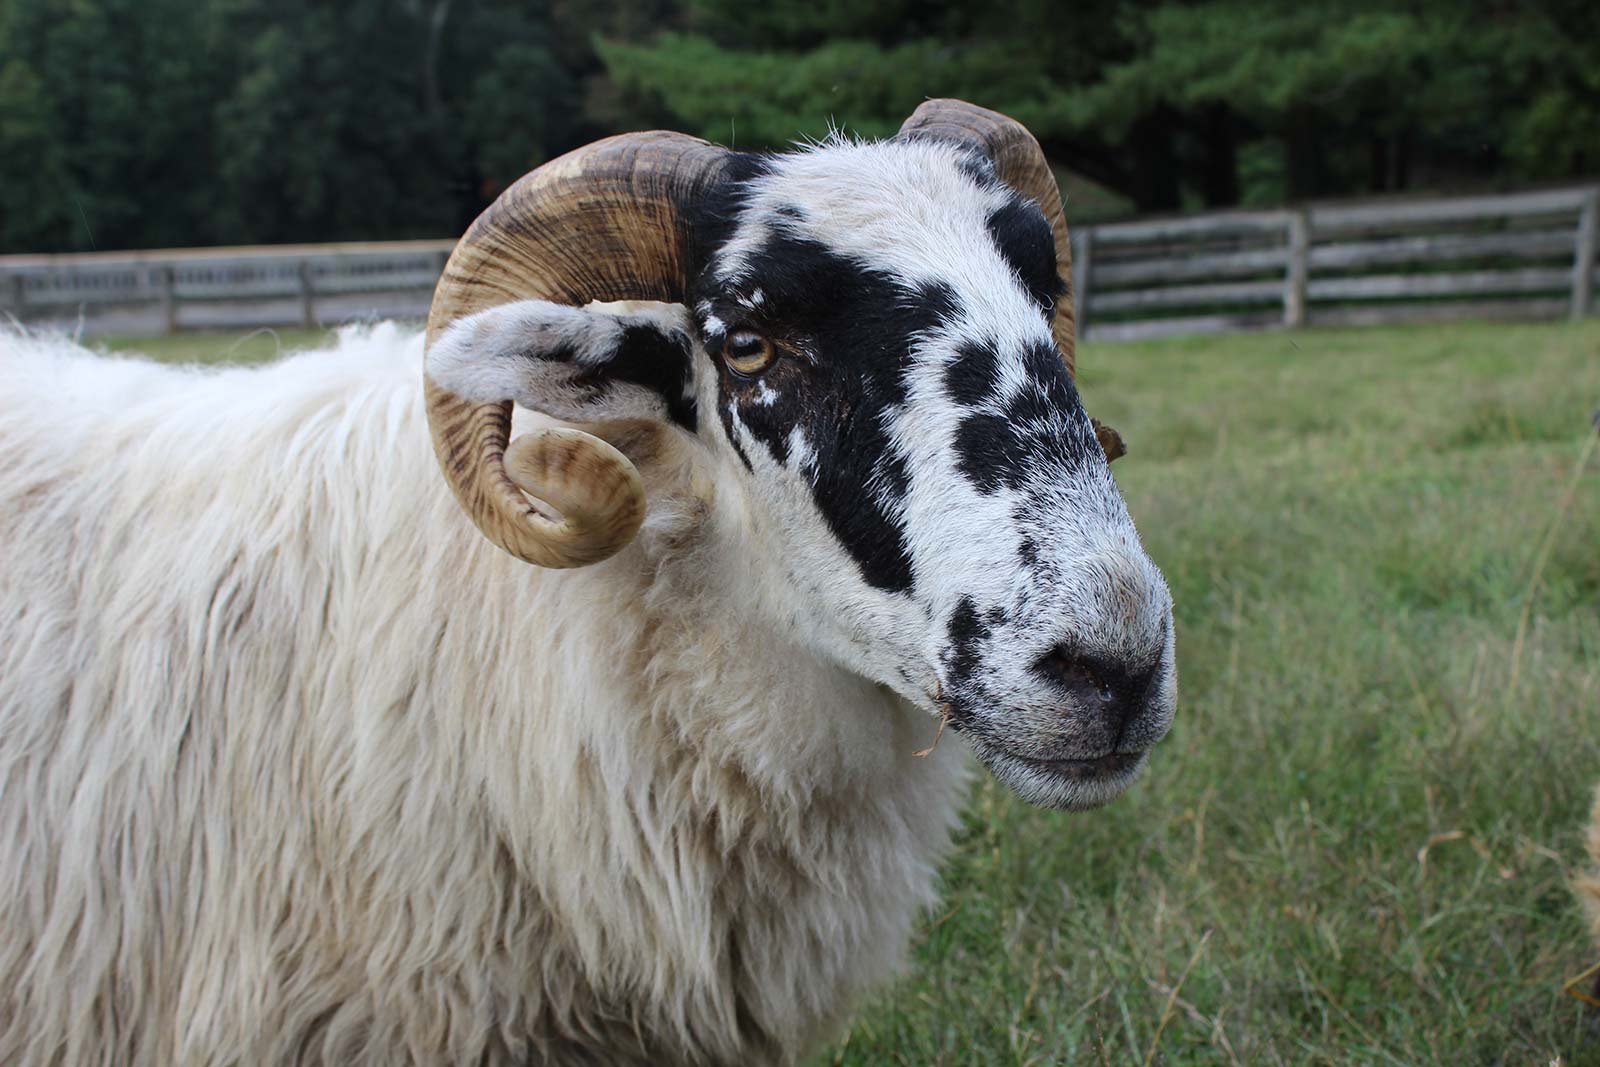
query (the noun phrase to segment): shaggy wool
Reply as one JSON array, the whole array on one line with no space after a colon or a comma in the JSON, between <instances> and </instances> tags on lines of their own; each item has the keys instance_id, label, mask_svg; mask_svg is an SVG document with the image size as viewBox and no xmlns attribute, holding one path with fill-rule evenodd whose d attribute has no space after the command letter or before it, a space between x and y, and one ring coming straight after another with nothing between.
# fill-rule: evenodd
<instances>
[{"instance_id":1,"label":"shaggy wool","mask_svg":"<svg viewBox=\"0 0 1600 1067\"><path fill-rule=\"evenodd\" d=\"M710 509L675 490L671 442L631 442L652 496L645 532L619 556L584 570L545 572L514 561L479 537L444 488L430 449L420 399L421 338L385 324L260 369L179 369L89 353L66 340L0 336L0 1064L12 1065L437 1064L789 1064L836 1031L862 991L896 971L918 912L930 903L967 769L962 746L949 741L921 760L933 723L889 692L814 657L754 610L729 559L763 552L760 522L733 502Z\"/></svg>"}]
</instances>

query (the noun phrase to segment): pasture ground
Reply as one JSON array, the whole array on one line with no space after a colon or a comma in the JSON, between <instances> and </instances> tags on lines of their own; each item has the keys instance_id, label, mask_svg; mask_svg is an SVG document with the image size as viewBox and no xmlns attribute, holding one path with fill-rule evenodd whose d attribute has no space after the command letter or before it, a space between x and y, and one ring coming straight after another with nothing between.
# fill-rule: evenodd
<instances>
[{"instance_id":1,"label":"pasture ground","mask_svg":"<svg viewBox=\"0 0 1600 1067\"><path fill-rule=\"evenodd\" d=\"M1562 980L1596 961L1568 891L1590 790L1600 775L1600 463L1589 418L1600 405L1600 321L1571 325L1461 325L1264 335L1084 347L1081 386L1090 411L1124 432L1131 451L1114 469L1150 551L1166 572L1176 603L1181 689L1179 720L1142 783L1103 812L1069 815L1033 811L980 777L944 877L944 901L918 933L911 972L858 1015L848 1036L817 1062L836 1065L1231 1064L1600 1064L1600 1013L1558 993ZM222 350L215 336L130 344L179 360ZM277 349L266 335L232 349L232 357L262 358Z\"/></svg>"}]
</instances>

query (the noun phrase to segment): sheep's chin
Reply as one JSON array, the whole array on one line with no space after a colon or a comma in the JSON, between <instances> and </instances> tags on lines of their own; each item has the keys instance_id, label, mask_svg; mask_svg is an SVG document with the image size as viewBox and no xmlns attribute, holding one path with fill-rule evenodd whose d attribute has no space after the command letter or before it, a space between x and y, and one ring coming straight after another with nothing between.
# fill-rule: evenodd
<instances>
[{"instance_id":1,"label":"sheep's chin","mask_svg":"<svg viewBox=\"0 0 1600 1067\"><path fill-rule=\"evenodd\" d=\"M1110 766L1097 766L1097 761L1053 761L1028 759L1003 750L970 733L964 737L978 758L1000 782L1027 803L1046 808L1068 811L1083 811L1101 807L1120 796L1140 775L1148 761L1149 750L1117 755Z\"/></svg>"}]
</instances>

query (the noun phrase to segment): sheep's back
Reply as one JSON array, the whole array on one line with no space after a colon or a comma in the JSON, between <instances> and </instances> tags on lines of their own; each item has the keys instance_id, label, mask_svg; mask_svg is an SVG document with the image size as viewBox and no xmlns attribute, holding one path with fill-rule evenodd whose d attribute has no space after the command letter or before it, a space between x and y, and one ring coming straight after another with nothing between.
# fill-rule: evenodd
<instances>
[{"instance_id":1,"label":"sheep's back","mask_svg":"<svg viewBox=\"0 0 1600 1067\"><path fill-rule=\"evenodd\" d=\"M335 1031L338 1019L294 1018L324 1010L373 1018L338 954L360 941L385 951L364 897L384 850L362 845L363 819L340 819L341 786L359 779L361 728L345 714L356 699L398 709L419 681L377 661L369 674L336 649L420 644L418 635L373 633L403 595L380 578L383 567L432 566L441 516L417 393L420 343L389 326L258 369L177 368L90 353L63 340L0 337L0 747L0 999L0 1062L189 1062L195 1049L259 1050L261 1059L288 1059L259 1024L268 1019L291 1035Z\"/></svg>"},{"instance_id":2,"label":"sheep's back","mask_svg":"<svg viewBox=\"0 0 1600 1067\"><path fill-rule=\"evenodd\" d=\"M897 967L916 912L931 901L965 766L957 745L916 758L928 724L870 684L823 662L769 655L760 630L732 625L690 560L657 570L637 545L598 566L555 573L527 567L480 538L440 482L420 405L420 339L382 328L260 369L188 370L96 356L71 345L0 336L0 1064L367 1063L422 1062L788 1063L836 1026L858 994Z\"/></svg>"}]
</instances>

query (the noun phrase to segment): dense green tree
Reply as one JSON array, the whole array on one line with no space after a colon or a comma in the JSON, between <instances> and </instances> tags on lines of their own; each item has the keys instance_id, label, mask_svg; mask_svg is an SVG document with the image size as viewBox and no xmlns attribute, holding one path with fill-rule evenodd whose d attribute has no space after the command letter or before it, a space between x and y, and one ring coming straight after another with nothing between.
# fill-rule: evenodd
<instances>
[{"instance_id":1,"label":"dense green tree","mask_svg":"<svg viewBox=\"0 0 1600 1067\"><path fill-rule=\"evenodd\" d=\"M1085 124L1068 122L1070 93L1133 51L1130 30L1142 0L1089 0L1074 5L1069 17L1052 0L998 0L988 5L892 0L882 5L772 3L743 15L734 0L690 0L687 32L667 33L647 42L602 42L598 49L617 85L632 94L642 115L658 100L679 125L715 139L756 146L780 144L798 134L816 137L837 124L869 137L891 133L918 102L930 96L957 96L1002 110L1029 124L1056 160L1109 185L1139 192L1166 186L1174 168L1163 164L1175 132L1175 118L1156 111L1137 122L1133 137L1110 141ZM1161 201L1160 192L1137 196L1143 202Z\"/></svg>"},{"instance_id":2,"label":"dense green tree","mask_svg":"<svg viewBox=\"0 0 1600 1067\"><path fill-rule=\"evenodd\" d=\"M264 223L273 240L323 240L374 235L414 236L458 232L494 192L565 144L572 98L570 78L551 53L549 23L526 6L506 0L453 3L449 0L350 0L334 6L315 0L235 1L224 22L227 36L247 42L232 84L216 106L217 174L228 204L220 216L221 240L259 239Z\"/></svg>"},{"instance_id":3,"label":"dense green tree","mask_svg":"<svg viewBox=\"0 0 1600 1067\"><path fill-rule=\"evenodd\" d=\"M1600 146L1600 17L1582 0L1414 0L1405 6L1374 0L1315 0L1290 6L1271 0L1201 0L1063 5L1009 0L986 6L894 0L883 6L769 4L740 20L732 0L691 0L689 32L666 34L646 43L606 43L599 49L615 80L642 99L655 98L683 125L707 136L771 145L795 129L813 133L838 120L864 133L882 134L926 95L958 95L1008 111L1029 124L1053 159L1121 192L1142 209L1171 209L1187 202L1217 204L1408 187L1420 177L1430 184L1572 176L1596 167Z\"/></svg>"},{"instance_id":4,"label":"dense green tree","mask_svg":"<svg viewBox=\"0 0 1600 1067\"><path fill-rule=\"evenodd\" d=\"M513 0L86 0L7 0L0 8L0 249L12 251L438 235L459 231L499 188L578 137L574 77L554 51L552 27L545 9Z\"/></svg>"},{"instance_id":5,"label":"dense green tree","mask_svg":"<svg viewBox=\"0 0 1600 1067\"><path fill-rule=\"evenodd\" d=\"M1051 160L1150 210L1382 190L1564 179L1600 169L1600 5L1590 0L1128 0L881 0L763 0L339 0L5 0L0 5L0 252L393 237L457 233L494 194L531 166L582 142L622 129L669 125L741 147L775 146L839 126L863 135L887 135L926 96L957 95L1013 114L1037 133Z\"/></svg>"},{"instance_id":6,"label":"dense green tree","mask_svg":"<svg viewBox=\"0 0 1600 1067\"><path fill-rule=\"evenodd\" d=\"M13 57L0 65L0 192L0 202L7 206L0 214L0 248L39 248L49 235L68 233L70 226L69 198L60 194L70 188L63 144L57 135L58 121L43 81L25 59Z\"/></svg>"},{"instance_id":7,"label":"dense green tree","mask_svg":"<svg viewBox=\"0 0 1600 1067\"><path fill-rule=\"evenodd\" d=\"M1191 116L1222 108L1232 116L1235 135L1271 143L1281 152L1278 187L1259 190L1268 197L1298 197L1408 185L1414 166L1430 168L1435 179L1496 173L1529 120L1527 100L1566 71L1594 70L1595 44L1566 36L1557 20L1535 6L1466 0L1398 6L1366 0L1329 0L1297 7L1256 0L1211 0L1203 4L1167 3L1148 12L1139 24L1139 53L1067 103L1066 122L1109 132L1130 128L1154 109L1167 107ZM1531 147L1539 138L1522 132L1524 170L1551 177L1575 171ZM1594 145L1595 127L1586 137L1570 127L1573 143Z\"/></svg>"},{"instance_id":8,"label":"dense green tree","mask_svg":"<svg viewBox=\"0 0 1600 1067\"><path fill-rule=\"evenodd\" d=\"M208 172L208 93L215 56L196 44L206 38L206 12L182 0L8 0L0 8L0 192L0 232L8 248L86 248L161 243L189 231L189 219L208 205L203 186Z\"/></svg>"}]
</instances>

